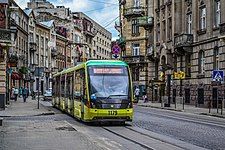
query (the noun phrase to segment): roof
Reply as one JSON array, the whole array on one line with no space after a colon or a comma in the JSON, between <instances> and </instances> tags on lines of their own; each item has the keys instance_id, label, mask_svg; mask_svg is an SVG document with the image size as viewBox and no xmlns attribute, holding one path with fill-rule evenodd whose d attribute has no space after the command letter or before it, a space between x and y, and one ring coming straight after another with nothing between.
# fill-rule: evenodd
<instances>
[{"instance_id":1,"label":"roof","mask_svg":"<svg viewBox=\"0 0 225 150\"><path fill-rule=\"evenodd\" d=\"M50 20L50 21L39 22L42 24L50 28L51 27L54 25L54 20Z\"/></svg>"},{"instance_id":2,"label":"roof","mask_svg":"<svg viewBox=\"0 0 225 150\"><path fill-rule=\"evenodd\" d=\"M58 73L53 76L54 77L58 76L59 75L65 74L70 72L81 68L85 66L86 64L86 66L90 66L105 65L109 65L124 66L128 66L128 64L122 61L118 60L90 60L86 62L73 67L69 68Z\"/></svg>"},{"instance_id":3,"label":"roof","mask_svg":"<svg viewBox=\"0 0 225 150\"><path fill-rule=\"evenodd\" d=\"M23 11L29 16L31 14L32 10L33 9L25 8Z\"/></svg>"},{"instance_id":4,"label":"roof","mask_svg":"<svg viewBox=\"0 0 225 150\"><path fill-rule=\"evenodd\" d=\"M90 60L86 62L87 67L88 66L95 65L121 65L128 66L127 63L124 62L119 60Z\"/></svg>"}]
</instances>

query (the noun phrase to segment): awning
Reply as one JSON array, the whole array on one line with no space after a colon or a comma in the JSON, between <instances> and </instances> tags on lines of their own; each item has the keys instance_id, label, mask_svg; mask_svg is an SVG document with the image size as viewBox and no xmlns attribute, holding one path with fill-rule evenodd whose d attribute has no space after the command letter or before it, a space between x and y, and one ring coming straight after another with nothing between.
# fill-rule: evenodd
<instances>
[{"instance_id":1,"label":"awning","mask_svg":"<svg viewBox=\"0 0 225 150\"><path fill-rule=\"evenodd\" d=\"M12 72L11 77L11 79L15 80L19 80L22 79L21 75L17 72Z\"/></svg>"}]
</instances>

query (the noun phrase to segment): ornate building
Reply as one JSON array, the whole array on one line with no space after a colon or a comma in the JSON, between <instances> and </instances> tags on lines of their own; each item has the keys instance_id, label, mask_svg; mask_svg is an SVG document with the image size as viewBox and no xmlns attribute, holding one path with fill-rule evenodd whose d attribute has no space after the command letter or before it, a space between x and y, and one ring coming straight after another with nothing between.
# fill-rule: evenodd
<instances>
[{"instance_id":1,"label":"ornate building","mask_svg":"<svg viewBox=\"0 0 225 150\"><path fill-rule=\"evenodd\" d=\"M224 85L214 81L212 78L212 70L225 70L225 65L224 61L225 57L224 29L225 19L223 16L225 15L225 2L221 0L214 0L210 1L204 0L199 0L195 1L191 0L180 1L172 0L154 0L154 17L155 21L154 26L154 55L159 61L155 63L156 73L156 78L163 82L154 84L155 90L154 94L156 100L158 100L157 95L162 99L168 99L167 103L174 102L179 97L183 97L186 104L194 104L197 106L207 106L211 99L213 107L216 107L216 102L217 98L222 99L224 96ZM185 76L183 79L179 78L174 74L185 72Z\"/></svg>"},{"instance_id":2,"label":"ornate building","mask_svg":"<svg viewBox=\"0 0 225 150\"><path fill-rule=\"evenodd\" d=\"M153 24L153 16L152 9L149 9L148 6L151 2L143 0L129 0L125 1L121 0L119 4L120 8L120 23L116 25L120 30L120 34L121 36L118 42L122 49L122 59L128 63L131 69L134 86L136 87L138 86L141 90L141 94L147 92L148 83L149 83L147 67L152 63L149 64L149 60L147 54L152 49L153 39L149 38L152 33L151 28L152 30Z\"/></svg>"}]
</instances>

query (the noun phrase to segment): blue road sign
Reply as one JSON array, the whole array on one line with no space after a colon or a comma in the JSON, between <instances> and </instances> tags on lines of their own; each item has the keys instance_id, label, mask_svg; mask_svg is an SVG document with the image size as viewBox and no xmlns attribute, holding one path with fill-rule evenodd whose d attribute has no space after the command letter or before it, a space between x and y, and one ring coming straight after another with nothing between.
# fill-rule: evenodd
<instances>
[{"instance_id":1,"label":"blue road sign","mask_svg":"<svg viewBox=\"0 0 225 150\"><path fill-rule=\"evenodd\" d=\"M224 72L221 70L213 70L212 76L212 80L215 81L220 82L224 81Z\"/></svg>"}]
</instances>

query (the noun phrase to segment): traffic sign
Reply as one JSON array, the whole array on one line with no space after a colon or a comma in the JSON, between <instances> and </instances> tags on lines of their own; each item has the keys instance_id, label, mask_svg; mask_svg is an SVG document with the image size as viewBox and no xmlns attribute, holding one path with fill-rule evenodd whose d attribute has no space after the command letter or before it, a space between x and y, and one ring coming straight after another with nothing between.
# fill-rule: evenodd
<instances>
[{"instance_id":1,"label":"traffic sign","mask_svg":"<svg viewBox=\"0 0 225 150\"><path fill-rule=\"evenodd\" d=\"M176 79L185 79L185 72L181 71L177 72L174 72L173 74L173 78Z\"/></svg>"},{"instance_id":2,"label":"traffic sign","mask_svg":"<svg viewBox=\"0 0 225 150\"><path fill-rule=\"evenodd\" d=\"M220 82L224 81L224 74L223 70L213 70L212 75L212 80L215 81Z\"/></svg>"},{"instance_id":3,"label":"traffic sign","mask_svg":"<svg viewBox=\"0 0 225 150\"><path fill-rule=\"evenodd\" d=\"M113 54L117 54L118 55L120 53L121 49L118 44L115 44L112 48L112 52Z\"/></svg>"}]
</instances>

